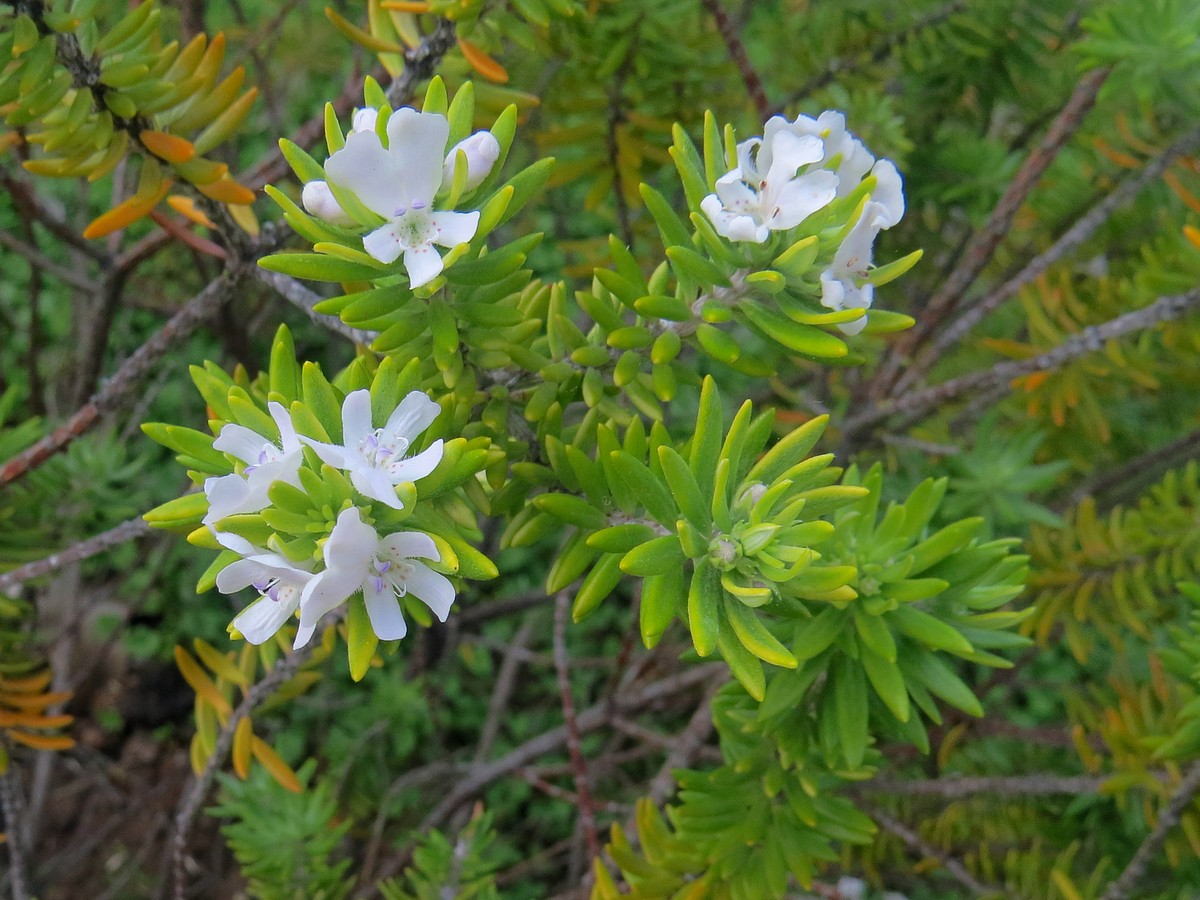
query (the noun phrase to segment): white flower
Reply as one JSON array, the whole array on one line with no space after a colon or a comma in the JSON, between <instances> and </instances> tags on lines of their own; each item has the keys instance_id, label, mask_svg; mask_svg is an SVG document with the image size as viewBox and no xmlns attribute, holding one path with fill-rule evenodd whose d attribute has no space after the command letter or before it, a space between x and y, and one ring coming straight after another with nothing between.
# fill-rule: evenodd
<instances>
[{"instance_id":1,"label":"white flower","mask_svg":"<svg viewBox=\"0 0 1200 900\"><path fill-rule=\"evenodd\" d=\"M713 223L719 234L735 241L766 242L772 230L790 230L833 200L837 191L837 176L831 172L818 170L799 174L800 168L820 162L825 154L821 140L811 135L799 136L775 127L764 139L753 138L738 145L738 166L717 180L714 193L702 199L701 208Z\"/></svg>"},{"instance_id":2,"label":"white flower","mask_svg":"<svg viewBox=\"0 0 1200 900\"><path fill-rule=\"evenodd\" d=\"M406 458L405 454L417 438L441 413L440 406L419 390L409 393L392 413L384 427L373 428L370 393L364 389L347 394L342 407L343 445L336 445L319 442L305 437L299 438L314 449L324 462L348 472L355 488L365 496L382 502L395 509L404 508L395 491L395 485L418 480L430 474L442 460L444 442L440 438L416 456Z\"/></svg>"},{"instance_id":3,"label":"white flower","mask_svg":"<svg viewBox=\"0 0 1200 900\"><path fill-rule=\"evenodd\" d=\"M456 144L444 158L442 180L448 186L453 180L458 150L463 150L467 161L467 176L464 190L469 191L480 185L490 173L500 155L500 144L490 131L481 131L473 134Z\"/></svg>"},{"instance_id":4,"label":"white flower","mask_svg":"<svg viewBox=\"0 0 1200 900\"><path fill-rule=\"evenodd\" d=\"M901 220L905 212L905 205L902 180L894 164L890 160L883 159L875 162L870 172L876 179L876 186L871 195L871 200L882 206L882 211L877 214L876 220L882 229L889 229Z\"/></svg>"},{"instance_id":5,"label":"white flower","mask_svg":"<svg viewBox=\"0 0 1200 900\"><path fill-rule=\"evenodd\" d=\"M372 527L362 522L358 508L352 507L341 512L323 550L326 569L314 578L306 592L307 596L300 606L301 618L295 646L303 646L310 639L321 616L339 606L355 593L362 591L371 626L380 640L399 640L407 634L407 627L398 599L409 593L427 605L440 621L445 622L454 599L454 589L449 579L429 568L420 559L437 561L441 558L431 537L421 532L398 532L380 538Z\"/></svg>"},{"instance_id":6,"label":"white flower","mask_svg":"<svg viewBox=\"0 0 1200 900\"><path fill-rule=\"evenodd\" d=\"M302 458L302 448L289 415L281 404L273 401L268 404L268 409L278 428L280 436L278 444L246 427L235 423L226 424L213 442L213 448L233 456L246 464L242 473L208 478L204 484L204 491L209 504L209 510L202 522L209 526L227 516L256 512L269 504L268 489L272 483L280 480L298 487L298 472Z\"/></svg>"},{"instance_id":7,"label":"white flower","mask_svg":"<svg viewBox=\"0 0 1200 900\"><path fill-rule=\"evenodd\" d=\"M835 171L839 180L837 191L837 197L846 196L859 184L875 162L875 158L862 143L846 129L845 117L840 111L826 110L815 119L801 115L792 124L782 117L777 116L768 121L764 130L764 140L775 131L785 130L798 135L811 135L822 139L825 153L821 161L822 165Z\"/></svg>"},{"instance_id":8,"label":"white flower","mask_svg":"<svg viewBox=\"0 0 1200 900\"><path fill-rule=\"evenodd\" d=\"M387 224L365 236L363 243L365 251L382 263L391 263L403 255L411 286L416 288L434 279L443 269L442 259L434 245L450 248L473 239L478 226L479 212L434 211L431 206L442 181L442 170L449 130L446 117L401 107L392 114L386 127L390 146L385 150L375 130L351 132L344 146L324 163L328 180L352 192L369 209L388 220Z\"/></svg>"},{"instance_id":9,"label":"white flower","mask_svg":"<svg viewBox=\"0 0 1200 900\"><path fill-rule=\"evenodd\" d=\"M317 180L306 183L303 188L301 197L303 206L307 212L329 223L339 225L349 225L354 224L353 220L342 208L332 193L326 181Z\"/></svg>"},{"instance_id":10,"label":"white flower","mask_svg":"<svg viewBox=\"0 0 1200 900\"><path fill-rule=\"evenodd\" d=\"M352 118L352 124L351 133L360 132L371 132L375 131L378 115L378 110L373 107L364 107L354 111Z\"/></svg>"},{"instance_id":11,"label":"white flower","mask_svg":"<svg viewBox=\"0 0 1200 900\"><path fill-rule=\"evenodd\" d=\"M277 554L256 547L243 538L233 534L213 532L222 545L239 553L244 557L225 567L216 577L216 586L221 593L232 594L251 586L260 593L260 599L254 602L235 617L231 624L251 644L262 644L273 636L278 630L303 604L307 590L314 580L314 574Z\"/></svg>"},{"instance_id":12,"label":"white flower","mask_svg":"<svg viewBox=\"0 0 1200 900\"><path fill-rule=\"evenodd\" d=\"M872 250L874 239L883 226L881 222L889 220L890 211L881 203L871 200L866 203L858 220L845 237L830 266L820 276L822 291L821 304L833 310L852 308L865 310L873 304L873 286L866 280L872 264ZM856 320L840 324L839 328L846 334L857 334L866 326L866 316Z\"/></svg>"}]
</instances>

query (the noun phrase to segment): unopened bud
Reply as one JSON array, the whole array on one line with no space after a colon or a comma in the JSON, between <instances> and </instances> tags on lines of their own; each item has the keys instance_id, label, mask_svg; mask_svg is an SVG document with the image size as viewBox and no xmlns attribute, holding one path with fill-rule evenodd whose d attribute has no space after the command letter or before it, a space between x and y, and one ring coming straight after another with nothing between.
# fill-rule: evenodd
<instances>
[{"instance_id":1,"label":"unopened bud","mask_svg":"<svg viewBox=\"0 0 1200 900\"><path fill-rule=\"evenodd\" d=\"M355 110L352 119L352 133L363 132L371 132L375 131L378 114L378 110L372 107L367 107Z\"/></svg>"},{"instance_id":2,"label":"unopened bud","mask_svg":"<svg viewBox=\"0 0 1200 900\"><path fill-rule=\"evenodd\" d=\"M305 184L301 196L303 206L307 212L329 223L339 225L348 225L353 224L353 219L342 209L325 181L317 180Z\"/></svg>"},{"instance_id":3,"label":"unopened bud","mask_svg":"<svg viewBox=\"0 0 1200 900\"><path fill-rule=\"evenodd\" d=\"M466 156L467 168L467 176L465 190L471 190L478 186L490 173L500 154L500 145L490 131L481 131L473 134L456 144L446 156L443 169L443 183L449 185L453 179L458 151L462 150Z\"/></svg>"}]
</instances>

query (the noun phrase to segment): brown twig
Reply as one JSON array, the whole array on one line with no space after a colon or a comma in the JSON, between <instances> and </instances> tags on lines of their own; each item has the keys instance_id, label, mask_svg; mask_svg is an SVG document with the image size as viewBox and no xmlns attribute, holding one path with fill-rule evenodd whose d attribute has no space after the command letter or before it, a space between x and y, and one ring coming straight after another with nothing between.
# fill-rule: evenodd
<instances>
[{"instance_id":1,"label":"brown twig","mask_svg":"<svg viewBox=\"0 0 1200 900\"><path fill-rule=\"evenodd\" d=\"M150 533L150 526L139 516L115 527L41 559L23 565L0 575L0 592L11 591L29 580L48 574L64 566L92 557L110 548Z\"/></svg>"},{"instance_id":2,"label":"brown twig","mask_svg":"<svg viewBox=\"0 0 1200 900\"><path fill-rule=\"evenodd\" d=\"M387 89L388 103L394 108L403 105L411 100L419 83L433 76L442 58L457 43L454 23L447 19L439 19L434 31L423 37L417 47L407 50L404 54L405 66L400 75L393 80Z\"/></svg>"},{"instance_id":3,"label":"brown twig","mask_svg":"<svg viewBox=\"0 0 1200 900\"><path fill-rule=\"evenodd\" d=\"M582 749L580 731L570 684L568 655L565 639L566 622L571 596L564 590L557 596L554 621L554 659L564 721L567 732L567 746L572 766L581 824L590 856L594 859L600 857L601 847L596 827L595 805L591 792L587 766Z\"/></svg>"},{"instance_id":4,"label":"brown twig","mask_svg":"<svg viewBox=\"0 0 1200 900\"><path fill-rule=\"evenodd\" d=\"M852 792L858 794L882 794L900 796L928 796L946 799L958 799L983 794L1010 796L1088 795L1098 793L1112 776L1062 776L1047 774L1030 775L985 777L952 776L929 780L877 779L857 784Z\"/></svg>"},{"instance_id":5,"label":"brown twig","mask_svg":"<svg viewBox=\"0 0 1200 900\"><path fill-rule=\"evenodd\" d=\"M1177 318L1200 306L1200 287L1185 294L1162 297L1147 306L1083 330L1053 349L1026 360L1002 362L987 370L974 372L898 399L882 402L847 421L845 431L847 440L879 422L900 416L906 422L917 420L943 405L975 392L985 392L1002 386L1014 379L1034 372L1056 368L1078 357L1101 350L1106 341Z\"/></svg>"},{"instance_id":6,"label":"brown twig","mask_svg":"<svg viewBox=\"0 0 1200 900\"><path fill-rule=\"evenodd\" d=\"M998 287L971 305L919 353L905 370L902 380L906 387L913 385L931 368L947 349L955 345L986 317L1055 264L1079 247L1118 210L1128 204L1147 186L1158 179L1176 159L1200 147L1200 129L1195 129L1164 150L1141 170L1123 179L1116 188L1091 207L1050 247L1032 260Z\"/></svg>"},{"instance_id":7,"label":"brown twig","mask_svg":"<svg viewBox=\"0 0 1200 900\"><path fill-rule=\"evenodd\" d=\"M839 78L863 69L877 66L895 51L903 46L924 30L940 24L967 7L967 0L956 0L931 12L900 31L886 36L872 52L848 61L842 58L833 58L823 71L812 77L794 93L788 102L801 102L817 91Z\"/></svg>"},{"instance_id":8,"label":"brown twig","mask_svg":"<svg viewBox=\"0 0 1200 900\"><path fill-rule=\"evenodd\" d=\"M32 896L27 879L22 830L18 815L13 782L14 774L11 769L0 775L0 808L3 812L5 829L7 833L5 844L7 850L9 863L9 878L13 900L29 900Z\"/></svg>"},{"instance_id":9,"label":"brown twig","mask_svg":"<svg viewBox=\"0 0 1200 900\"><path fill-rule=\"evenodd\" d=\"M425 817L415 830L415 834L423 834L438 827L453 815L456 810L489 785L528 765L534 760L565 745L567 738L567 727L561 725L528 740L494 761L474 768L460 778L443 799ZM635 690L628 691L618 700L617 713L628 713L705 684L717 676L727 677L728 669L720 663L694 666ZM576 720L580 736L604 727L609 717L607 703L601 702L579 713ZM412 851L411 845L406 851L389 860L377 876L381 880L392 876L407 864ZM368 888L367 893L374 893L374 888Z\"/></svg>"},{"instance_id":10,"label":"brown twig","mask_svg":"<svg viewBox=\"0 0 1200 900\"><path fill-rule=\"evenodd\" d=\"M912 851L919 854L924 858L935 860L961 885L976 896L1003 895L1014 898L1012 894L1006 894L997 888L988 886L979 881L955 858L935 847L905 825L880 810L868 808L863 810L884 829L898 838Z\"/></svg>"},{"instance_id":11,"label":"brown twig","mask_svg":"<svg viewBox=\"0 0 1200 900\"><path fill-rule=\"evenodd\" d=\"M520 626L508 643L498 670L475 754L475 763L481 763L490 755L503 718L517 684L517 677L523 657L521 651L526 650L531 639L536 618L536 613L531 612L526 614Z\"/></svg>"},{"instance_id":12,"label":"brown twig","mask_svg":"<svg viewBox=\"0 0 1200 900\"><path fill-rule=\"evenodd\" d=\"M311 653L314 644L281 658L266 675L252 687L221 728L213 750L202 771L193 777L177 808L172 843L172 880L176 900L184 900L186 889L185 861L187 844L195 818L217 772L224 763L231 747L236 726L290 678Z\"/></svg>"},{"instance_id":13,"label":"brown twig","mask_svg":"<svg viewBox=\"0 0 1200 900\"><path fill-rule=\"evenodd\" d=\"M0 465L0 487L11 483L63 450L93 427L103 416L117 408L175 343L185 337L217 311L220 305L236 284L247 272L249 266L243 265L227 271L212 282L182 308L153 336L126 359L108 381L60 427L27 449Z\"/></svg>"},{"instance_id":14,"label":"brown twig","mask_svg":"<svg viewBox=\"0 0 1200 900\"><path fill-rule=\"evenodd\" d=\"M320 314L314 310L314 306L325 299L307 288L295 279L280 273L256 268L253 274L260 281L272 288L281 297L306 314L311 321L328 330L358 344L369 345L378 337L378 333L354 328L343 323L339 317Z\"/></svg>"},{"instance_id":15,"label":"brown twig","mask_svg":"<svg viewBox=\"0 0 1200 900\"><path fill-rule=\"evenodd\" d=\"M1106 499L1109 505L1115 500L1133 496L1146 484L1160 477L1163 470L1179 464L1200 454L1200 430L1196 430L1169 443L1134 458L1113 470L1104 472L1081 483L1070 495L1063 507L1075 506L1088 495Z\"/></svg>"},{"instance_id":16,"label":"brown twig","mask_svg":"<svg viewBox=\"0 0 1200 900\"><path fill-rule=\"evenodd\" d=\"M1159 852L1168 834L1180 821L1184 812L1200 789L1200 761L1192 765L1162 811L1154 828L1143 841L1121 875L1109 884L1099 900L1125 900L1145 878L1145 874L1152 858Z\"/></svg>"},{"instance_id":17,"label":"brown twig","mask_svg":"<svg viewBox=\"0 0 1200 900\"><path fill-rule=\"evenodd\" d=\"M1014 217L1053 160L1075 133L1094 104L1111 69L1104 67L1093 70L1081 79L1067 102L1051 124L1044 138L1025 160L981 229L972 236L957 263L918 316L917 324L893 343L888 359L873 382L889 396L897 396L900 390L898 375L905 359L926 339L933 328L959 304L976 279L993 257L1002 240L1010 230Z\"/></svg>"},{"instance_id":18,"label":"brown twig","mask_svg":"<svg viewBox=\"0 0 1200 900\"><path fill-rule=\"evenodd\" d=\"M712 17L745 86L748 94L763 122L770 116L772 109L762 82L750 61L737 26L731 19L718 0L701 0L703 6Z\"/></svg>"}]
</instances>

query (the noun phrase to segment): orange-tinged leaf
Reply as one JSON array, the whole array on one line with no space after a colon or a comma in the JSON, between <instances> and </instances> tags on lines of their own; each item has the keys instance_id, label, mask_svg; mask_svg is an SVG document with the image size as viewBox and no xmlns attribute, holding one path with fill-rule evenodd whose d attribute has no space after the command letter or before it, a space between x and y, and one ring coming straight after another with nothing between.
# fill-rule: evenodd
<instances>
[{"instance_id":1,"label":"orange-tinged leaf","mask_svg":"<svg viewBox=\"0 0 1200 900\"><path fill-rule=\"evenodd\" d=\"M298 793L302 792L302 787L294 772L268 744L258 737L252 737L252 752L254 756L280 785L291 792Z\"/></svg>"},{"instance_id":2,"label":"orange-tinged leaf","mask_svg":"<svg viewBox=\"0 0 1200 900\"><path fill-rule=\"evenodd\" d=\"M198 695L206 700L220 713L228 715L232 712L229 703L219 690L215 684L195 659L184 647L176 645L175 650L175 658L179 669L184 678Z\"/></svg>"},{"instance_id":3,"label":"orange-tinged leaf","mask_svg":"<svg viewBox=\"0 0 1200 900\"><path fill-rule=\"evenodd\" d=\"M92 221L83 232L83 237L87 239L95 239L127 227L147 215L169 191L172 185L171 180L165 180L157 192L148 200L141 200L135 195Z\"/></svg>"},{"instance_id":4,"label":"orange-tinged leaf","mask_svg":"<svg viewBox=\"0 0 1200 900\"><path fill-rule=\"evenodd\" d=\"M331 7L325 7L326 16L334 27L353 42L377 53L387 53L404 54L405 47L390 41L386 41L355 25L343 17Z\"/></svg>"},{"instance_id":5,"label":"orange-tinged leaf","mask_svg":"<svg viewBox=\"0 0 1200 900\"><path fill-rule=\"evenodd\" d=\"M1156 155L1162 149L1136 136L1130 128L1127 116L1124 111L1119 111L1116 115L1117 129L1126 143L1135 150L1148 156Z\"/></svg>"},{"instance_id":6,"label":"orange-tinged leaf","mask_svg":"<svg viewBox=\"0 0 1200 900\"><path fill-rule=\"evenodd\" d=\"M8 693L0 689L0 707L7 707L19 710L42 710L52 705L64 702L72 696L71 692L60 692L37 694L16 694Z\"/></svg>"},{"instance_id":7,"label":"orange-tinged leaf","mask_svg":"<svg viewBox=\"0 0 1200 900\"><path fill-rule=\"evenodd\" d=\"M485 78L496 83L503 84L508 82L509 76L505 68L498 62L476 45L463 38L457 38L459 47L468 63L481 75Z\"/></svg>"},{"instance_id":8,"label":"orange-tinged leaf","mask_svg":"<svg viewBox=\"0 0 1200 900\"><path fill-rule=\"evenodd\" d=\"M28 733L13 730L7 732L8 737L15 741L33 749L42 750L67 750L75 745L74 739L63 735L55 735L51 736Z\"/></svg>"},{"instance_id":9,"label":"orange-tinged leaf","mask_svg":"<svg viewBox=\"0 0 1200 900\"><path fill-rule=\"evenodd\" d=\"M1027 392L1032 392L1041 386L1049 379L1052 374L1050 370L1041 370L1030 374L1021 378L1014 379L1014 387L1022 387Z\"/></svg>"},{"instance_id":10,"label":"orange-tinged leaf","mask_svg":"<svg viewBox=\"0 0 1200 900\"><path fill-rule=\"evenodd\" d=\"M244 231L253 237L257 237L260 233L260 226L254 211L251 206L245 205L235 205L227 208L235 223Z\"/></svg>"},{"instance_id":11,"label":"orange-tinged leaf","mask_svg":"<svg viewBox=\"0 0 1200 900\"><path fill-rule=\"evenodd\" d=\"M252 753L252 742L254 737L250 717L245 717L239 721L234 733L232 752L232 764L235 772L240 779L245 780L249 774L249 769Z\"/></svg>"},{"instance_id":12,"label":"orange-tinged leaf","mask_svg":"<svg viewBox=\"0 0 1200 900\"><path fill-rule=\"evenodd\" d=\"M36 712L12 712L0 710L0 727L6 728L19 727L47 729L56 729L66 727L74 721L74 717L66 714L50 716L46 716Z\"/></svg>"},{"instance_id":13,"label":"orange-tinged leaf","mask_svg":"<svg viewBox=\"0 0 1200 900\"><path fill-rule=\"evenodd\" d=\"M197 638L192 642L197 655L200 659L212 672L225 680L241 686L249 686L249 681L229 658L226 654L222 654L211 645L202 639Z\"/></svg>"},{"instance_id":14,"label":"orange-tinged leaf","mask_svg":"<svg viewBox=\"0 0 1200 900\"><path fill-rule=\"evenodd\" d=\"M197 185L197 189L206 196L219 202L236 205L247 205L253 203L255 198L255 193L227 176L209 184Z\"/></svg>"},{"instance_id":15,"label":"orange-tinged leaf","mask_svg":"<svg viewBox=\"0 0 1200 900\"><path fill-rule=\"evenodd\" d=\"M189 756L191 765L194 773L198 775L202 773L207 763L207 755L199 734L194 735L189 748Z\"/></svg>"},{"instance_id":16,"label":"orange-tinged leaf","mask_svg":"<svg viewBox=\"0 0 1200 900\"><path fill-rule=\"evenodd\" d=\"M184 138L164 132L151 130L140 131L139 138L142 144L154 155L170 163L185 163L195 155L195 147L190 141Z\"/></svg>"},{"instance_id":17,"label":"orange-tinged leaf","mask_svg":"<svg viewBox=\"0 0 1200 900\"><path fill-rule=\"evenodd\" d=\"M194 223L206 228L215 229L215 225L202 211L197 208L193 199L182 195L173 194L167 197L167 203L173 210L187 218Z\"/></svg>"},{"instance_id":18,"label":"orange-tinged leaf","mask_svg":"<svg viewBox=\"0 0 1200 900\"><path fill-rule=\"evenodd\" d=\"M22 140L20 133L13 131L9 131L0 136L0 154L20 144Z\"/></svg>"},{"instance_id":19,"label":"orange-tinged leaf","mask_svg":"<svg viewBox=\"0 0 1200 900\"><path fill-rule=\"evenodd\" d=\"M47 669L35 675L17 679L0 678L0 690L7 692L35 693L44 690L52 680L52 673Z\"/></svg>"},{"instance_id":20,"label":"orange-tinged leaf","mask_svg":"<svg viewBox=\"0 0 1200 900\"><path fill-rule=\"evenodd\" d=\"M1175 173L1168 172L1163 175L1163 179L1171 188L1176 195L1193 211L1200 212L1200 199L1186 188Z\"/></svg>"},{"instance_id":21,"label":"orange-tinged leaf","mask_svg":"<svg viewBox=\"0 0 1200 900\"><path fill-rule=\"evenodd\" d=\"M1117 150L1110 145L1101 137L1097 137L1093 140L1093 144L1098 151L1107 158L1119 166L1126 168L1140 168L1142 164L1140 160L1131 155Z\"/></svg>"},{"instance_id":22,"label":"orange-tinged leaf","mask_svg":"<svg viewBox=\"0 0 1200 900\"><path fill-rule=\"evenodd\" d=\"M1183 232L1187 240L1198 249L1200 249L1200 230L1194 226L1190 225L1184 225Z\"/></svg>"}]
</instances>

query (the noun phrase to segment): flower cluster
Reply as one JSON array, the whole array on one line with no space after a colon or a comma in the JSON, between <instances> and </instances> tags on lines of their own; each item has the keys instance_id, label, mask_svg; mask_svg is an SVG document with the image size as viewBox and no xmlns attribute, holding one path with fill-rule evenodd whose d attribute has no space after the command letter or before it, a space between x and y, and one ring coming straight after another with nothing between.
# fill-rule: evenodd
<instances>
[{"instance_id":1,"label":"flower cluster","mask_svg":"<svg viewBox=\"0 0 1200 900\"><path fill-rule=\"evenodd\" d=\"M240 472L208 478L203 487L210 507L203 521L223 547L242 557L218 572L215 586L227 595L252 586L261 596L235 618L230 626L253 644L265 643L297 611L301 617L294 646L307 645L320 618L361 591L373 631L382 640L402 639L408 630L398 599L410 594L425 604L443 622L456 595L450 581L424 563L441 561L434 539L419 531L400 531L381 535L364 518L362 508L353 505L341 510L320 551L320 560L293 560L219 527L228 516L260 512L270 504L269 489L278 482L299 487L306 446L324 463L347 474L354 489L367 499L397 510L403 508L396 487L429 476L443 459L443 441L439 439L417 455L407 456L408 450L440 413L440 407L418 390L405 396L382 427L373 426L370 391L364 389L349 393L342 404L342 444L331 444L298 434L287 411L278 402L267 405L279 435L269 437L237 423L225 424L212 446L243 464Z\"/></svg>"},{"instance_id":2,"label":"flower cluster","mask_svg":"<svg viewBox=\"0 0 1200 900\"><path fill-rule=\"evenodd\" d=\"M378 111L370 107L357 110L344 146L325 162L326 179L310 181L303 188L302 201L306 211L332 224L377 226L363 237L364 250L381 263L389 264L401 257L413 289L428 283L441 273L444 261L434 245L449 248L471 241L478 229L479 211L460 212L449 209L435 210L435 201L458 185L460 192L473 190L489 175L500 154L499 142L488 130L470 135L446 152L451 127L445 116L402 107L391 114L381 130ZM383 221L357 221L336 197L343 192Z\"/></svg>"},{"instance_id":3,"label":"flower cluster","mask_svg":"<svg viewBox=\"0 0 1200 900\"><path fill-rule=\"evenodd\" d=\"M844 114L827 110L815 119L801 115L794 122L777 115L766 123L763 135L737 144L737 166L716 180L715 192L705 197L700 206L719 234L733 241L765 243L773 232L791 230L834 202L853 193L868 178L874 179L868 195L856 210L857 216L820 279L822 305L833 310L870 308L874 289L867 279L872 263L872 245L879 232L898 223L905 212L901 178L892 161L876 158L846 129ZM840 325L844 333L858 333L867 324L865 317Z\"/></svg>"}]
</instances>

